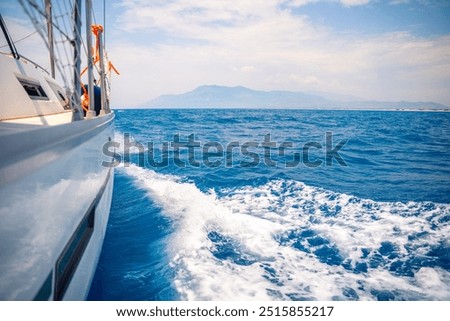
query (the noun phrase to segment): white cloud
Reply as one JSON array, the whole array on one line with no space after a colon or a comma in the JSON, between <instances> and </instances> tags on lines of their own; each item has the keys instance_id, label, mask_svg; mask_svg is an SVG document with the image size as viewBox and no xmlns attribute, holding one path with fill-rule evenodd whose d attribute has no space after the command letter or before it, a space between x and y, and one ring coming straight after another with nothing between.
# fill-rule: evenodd
<instances>
[{"instance_id":1,"label":"white cloud","mask_svg":"<svg viewBox=\"0 0 450 321\"><path fill-rule=\"evenodd\" d=\"M390 4L395 5L407 4L410 3L410 0L391 0L390 3Z\"/></svg>"},{"instance_id":2,"label":"white cloud","mask_svg":"<svg viewBox=\"0 0 450 321\"><path fill-rule=\"evenodd\" d=\"M352 6L365 5L369 3L371 1L369 0L342 0L339 2L345 6Z\"/></svg>"},{"instance_id":3,"label":"white cloud","mask_svg":"<svg viewBox=\"0 0 450 321\"><path fill-rule=\"evenodd\" d=\"M256 68L252 66L246 65L239 68L237 67L233 67L233 70L239 72L244 72L248 73L255 72L256 70Z\"/></svg>"},{"instance_id":4,"label":"white cloud","mask_svg":"<svg viewBox=\"0 0 450 321\"><path fill-rule=\"evenodd\" d=\"M203 84L240 85L266 90L276 89L302 91L314 90L329 91L381 100L433 100L450 104L450 94L448 90L450 83L450 37L446 36L430 39L416 38L407 33L394 33L360 38L357 34L337 34L331 30L311 23L307 17L295 15L288 9L281 9L279 5L282 1L270 0L262 2L247 0L236 2L224 1L196 1L195 6L188 0L151 2L123 1L124 14L120 23L128 38L136 34L141 37L139 41L113 42L110 51L113 62L122 71L122 75L114 80L116 84L113 100L119 105L124 106L136 104L161 94L185 92ZM152 45L146 41L146 34L165 36Z\"/></svg>"},{"instance_id":5,"label":"white cloud","mask_svg":"<svg viewBox=\"0 0 450 321\"><path fill-rule=\"evenodd\" d=\"M311 3L326 2L332 2L339 3L344 6L348 7L353 6L365 5L372 1L370 0L291 0L286 2L288 5L297 7L306 5Z\"/></svg>"}]
</instances>

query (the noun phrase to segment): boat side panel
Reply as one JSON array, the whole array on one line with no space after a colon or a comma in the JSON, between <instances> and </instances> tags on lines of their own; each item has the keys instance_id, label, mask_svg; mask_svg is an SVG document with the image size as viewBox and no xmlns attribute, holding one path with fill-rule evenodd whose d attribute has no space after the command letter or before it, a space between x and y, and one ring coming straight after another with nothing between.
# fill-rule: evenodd
<instances>
[{"instance_id":1,"label":"boat side panel","mask_svg":"<svg viewBox=\"0 0 450 321\"><path fill-rule=\"evenodd\" d=\"M77 121L66 124L54 126L39 126L23 125L23 130L5 130L6 133L0 136L0 149L3 151L0 154L0 188L34 172L53 161L57 160L62 154L73 151L74 148L86 141L90 140L111 123L113 122L114 114L109 114L104 116L82 121ZM11 124L0 123L0 130L4 127L10 128ZM98 153L101 153L102 143L99 147ZM74 166L71 161L66 165Z\"/></svg>"},{"instance_id":2,"label":"boat side panel","mask_svg":"<svg viewBox=\"0 0 450 321\"><path fill-rule=\"evenodd\" d=\"M84 299L87 297L100 255L109 216L111 203L114 177L112 173L108 178L107 184L95 209L95 215L94 232L90 240L83 256L68 288L62 300L77 300Z\"/></svg>"},{"instance_id":3,"label":"boat side panel","mask_svg":"<svg viewBox=\"0 0 450 321\"><path fill-rule=\"evenodd\" d=\"M103 161L111 161L111 157L103 156L102 151L103 144L113 137L113 129L112 122L105 122L91 130L86 129L83 135L69 138L69 141L48 145L42 150L36 149L32 158L27 158L26 165L32 168L23 175L16 175L6 184L0 182L0 216L2 224L0 226L0 300L32 300L45 285L50 273L54 276L55 263L91 205L105 181L111 168L101 166ZM101 243L106 216L101 212L106 212L107 207L105 204L99 211L96 235L91 238L92 245ZM70 298L84 299L85 293L77 293L73 290ZM32 166L35 159L40 160L39 166ZM61 126L70 126L86 121L81 121ZM42 128L41 130L52 130L52 128ZM88 280L93 276L85 275ZM39 137L46 137L44 133ZM65 128L59 126L61 131Z\"/></svg>"}]
</instances>

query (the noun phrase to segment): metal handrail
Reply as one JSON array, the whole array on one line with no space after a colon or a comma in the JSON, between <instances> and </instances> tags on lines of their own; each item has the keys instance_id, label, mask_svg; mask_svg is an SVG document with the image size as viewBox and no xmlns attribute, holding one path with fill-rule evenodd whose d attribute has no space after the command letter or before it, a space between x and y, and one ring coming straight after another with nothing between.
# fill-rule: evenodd
<instances>
[{"instance_id":1,"label":"metal handrail","mask_svg":"<svg viewBox=\"0 0 450 321\"><path fill-rule=\"evenodd\" d=\"M28 62L34 65L35 67L40 69L49 75L50 75L50 74L47 69L46 69L37 63L28 58L24 56L19 54L19 57Z\"/></svg>"}]
</instances>

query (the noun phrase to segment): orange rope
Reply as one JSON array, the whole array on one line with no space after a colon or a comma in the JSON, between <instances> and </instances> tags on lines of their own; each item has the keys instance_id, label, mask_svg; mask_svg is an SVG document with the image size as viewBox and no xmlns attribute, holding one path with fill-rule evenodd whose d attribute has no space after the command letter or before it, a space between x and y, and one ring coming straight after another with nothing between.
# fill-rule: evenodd
<instances>
[{"instance_id":1,"label":"orange rope","mask_svg":"<svg viewBox=\"0 0 450 321\"><path fill-rule=\"evenodd\" d=\"M100 37L100 33L103 32L103 28L102 26L98 24L99 25L92 25L91 28L93 34L95 35L96 39L96 43L94 48L92 48L92 53L94 60L93 65L94 65L99 62L100 58L99 53ZM86 71L88 67L85 67L81 73L80 76L82 76Z\"/></svg>"},{"instance_id":2,"label":"orange rope","mask_svg":"<svg viewBox=\"0 0 450 321\"><path fill-rule=\"evenodd\" d=\"M92 48L93 65L94 65L100 61L99 49L100 43L100 35L103 31L103 27L99 24L95 25L95 24L91 26L91 28L92 32L96 38L96 43L94 48ZM83 91L82 100L82 108L87 112L89 108L89 95L84 85L82 87ZM121 75L120 74L113 64L109 61L108 62L108 71L109 73L112 69L117 75ZM82 71L80 75L80 78L87 71L88 67L85 67Z\"/></svg>"},{"instance_id":3,"label":"orange rope","mask_svg":"<svg viewBox=\"0 0 450 321\"><path fill-rule=\"evenodd\" d=\"M108 71L114 70L113 71L118 75L120 75L119 71L118 71L112 63L113 62L108 61Z\"/></svg>"},{"instance_id":4,"label":"orange rope","mask_svg":"<svg viewBox=\"0 0 450 321\"><path fill-rule=\"evenodd\" d=\"M92 25L91 29L96 38L95 52L94 57L94 64L100 60L99 53L100 37L100 33L104 32L103 31L103 27L102 26L98 24L99 25Z\"/></svg>"}]
</instances>

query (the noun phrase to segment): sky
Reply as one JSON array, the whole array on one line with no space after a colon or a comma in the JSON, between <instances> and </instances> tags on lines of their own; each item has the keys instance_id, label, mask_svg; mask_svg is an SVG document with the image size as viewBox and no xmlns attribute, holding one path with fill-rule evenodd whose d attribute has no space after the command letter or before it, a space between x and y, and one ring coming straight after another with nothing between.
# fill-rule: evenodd
<instances>
[{"instance_id":1,"label":"sky","mask_svg":"<svg viewBox=\"0 0 450 321\"><path fill-rule=\"evenodd\" d=\"M177 94L190 91L201 85L243 86L258 90L281 90L307 92L321 91L354 96L369 100L390 101L433 101L450 106L450 1L407 0L159 0L106 0L106 43L110 59L122 74L112 79L112 107L132 107L163 94ZM15 1L1 1L0 10L10 25L10 31L15 39L25 35L27 27ZM103 22L102 1L94 1L96 22ZM36 35L26 40L31 42L39 40Z\"/></svg>"}]
</instances>

